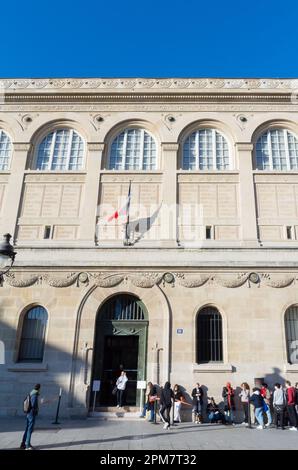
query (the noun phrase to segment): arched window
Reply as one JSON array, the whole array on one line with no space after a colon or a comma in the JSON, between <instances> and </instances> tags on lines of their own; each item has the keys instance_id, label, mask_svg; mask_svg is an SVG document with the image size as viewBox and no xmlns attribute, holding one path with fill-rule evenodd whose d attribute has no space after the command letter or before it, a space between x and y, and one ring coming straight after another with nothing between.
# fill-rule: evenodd
<instances>
[{"instance_id":1,"label":"arched window","mask_svg":"<svg viewBox=\"0 0 298 470\"><path fill-rule=\"evenodd\" d=\"M222 317L216 308L212 307L205 307L197 314L197 363L222 362L223 360L223 344L222 321Z\"/></svg>"},{"instance_id":2,"label":"arched window","mask_svg":"<svg viewBox=\"0 0 298 470\"><path fill-rule=\"evenodd\" d=\"M298 170L298 138L293 133L286 129L277 128L279 129L270 129L260 136L256 144L256 168L260 170Z\"/></svg>"},{"instance_id":3,"label":"arched window","mask_svg":"<svg viewBox=\"0 0 298 470\"><path fill-rule=\"evenodd\" d=\"M146 320L147 318L146 312L143 303L136 297L132 295L126 294L122 294L113 297L107 301L101 309L100 314L99 321L109 321L113 320L126 321L137 321Z\"/></svg>"},{"instance_id":4,"label":"arched window","mask_svg":"<svg viewBox=\"0 0 298 470\"><path fill-rule=\"evenodd\" d=\"M231 167L228 142L225 137L215 129L206 128L197 130L188 136L184 142L183 149L183 169L188 170L229 170Z\"/></svg>"},{"instance_id":5,"label":"arched window","mask_svg":"<svg viewBox=\"0 0 298 470\"><path fill-rule=\"evenodd\" d=\"M43 170L79 170L83 168L84 148L84 142L80 135L74 129L60 129L50 133L43 139L38 148L36 164L36 169Z\"/></svg>"},{"instance_id":6,"label":"arched window","mask_svg":"<svg viewBox=\"0 0 298 470\"><path fill-rule=\"evenodd\" d=\"M0 171L4 171L8 170L10 166L10 162L12 147L11 141L8 135L1 129L0 130Z\"/></svg>"},{"instance_id":7,"label":"arched window","mask_svg":"<svg viewBox=\"0 0 298 470\"><path fill-rule=\"evenodd\" d=\"M110 151L109 164L109 169L122 170L155 170L157 167L157 154L156 143L154 139L146 130L139 128L128 128L122 132L113 140Z\"/></svg>"},{"instance_id":8,"label":"arched window","mask_svg":"<svg viewBox=\"0 0 298 470\"><path fill-rule=\"evenodd\" d=\"M287 358L289 363L294 364L298 364L298 306L292 306L285 312L285 332L286 336L287 354Z\"/></svg>"},{"instance_id":9,"label":"arched window","mask_svg":"<svg viewBox=\"0 0 298 470\"><path fill-rule=\"evenodd\" d=\"M45 309L39 305L30 309L25 315L22 328L21 338L19 352L19 362L43 362L43 357L45 341L45 335L48 315Z\"/></svg>"}]
</instances>

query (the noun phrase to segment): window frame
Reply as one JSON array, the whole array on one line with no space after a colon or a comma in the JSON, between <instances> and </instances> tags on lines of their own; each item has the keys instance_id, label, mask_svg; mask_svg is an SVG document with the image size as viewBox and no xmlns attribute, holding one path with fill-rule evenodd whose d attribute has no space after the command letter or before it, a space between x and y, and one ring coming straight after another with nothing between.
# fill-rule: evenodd
<instances>
[{"instance_id":1,"label":"window frame","mask_svg":"<svg viewBox=\"0 0 298 470\"><path fill-rule=\"evenodd\" d=\"M287 363L292 365L298 365L298 354L296 353L297 360L294 362L291 361L291 350L295 349L294 348L290 348L290 344L294 341L298 344L298 305L294 304L289 306L286 310L284 314L284 327L285 343L286 355ZM296 339L293 339L289 340L288 328L287 323L290 323L290 321L296 322L297 324L295 327L294 325L294 331L296 328L297 332L297 336ZM289 316L293 313L293 309L296 309L295 314L297 318L293 320L293 319L286 318Z\"/></svg>"},{"instance_id":2,"label":"window frame","mask_svg":"<svg viewBox=\"0 0 298 470\"><path fill-rule=\"evenodd\" d=\"M203 126L192 129L190 132L188 132L182 141L181 149L180 162L180 170L188 172L229 172L235 170L235 163L231 145L230 140L225 133L216 127L208 126ZM200 143L199 136L200 131L211 131L212 153L212 168L200 168L200 156L199 147ZM193 135L191 134L195 134L195 168L184 168L184 149L186 142ZM217 168L217 162L218 158L217 153L217 134L223 139L227 146L228 152L228 168Z\"/></svg>"},{"instance_id":3,"label":"window frame","mask_svg":"<svg viewBox=\"0 0 298 470\"><path fill-rule=\"evenodd\" d=\"M4 137L5 135L9 141L9 152L7 156L8 163L7 164L7 168L3 169L2 169L0 164L0 172L5 172L10 171L11 167L12 156L13 152L13 144L11 136L9 134L4 128L0 127L0 141L3 133ZM4 158L6 158L5 156Z\"/></svg>"},{"instance_id":4,"label":"window frame","mask_svg":"<svg viewBox=\"0 0 298 470\"><path fill-rule=\"evenodd\" d=\"M32 305L26 309L22 316L21 322L19 328L19 338L17 348L16 362L19 364L39 364L44 362L45 353L46 345L46 339L48 327L49 317L47 309L41 305ZM24 330L26 322L28 316L32 310L38 308L42 309L46 316L43 331L43 335L41 339L42 341L42 355L38 359L30 358L22 358L21 355L22 344L24 337ZM28 338L31 340L35 340L34 336L33 338Z\"/></svg>"},{"instance_id":5,"label":"window frame","mask_svg":"<svg viewBox=\"0 0 298 470\"><path fill-rule=\"evenodd\" d=\"M291 129L287 127L281 126L274 126L266 129L260 134L256 138L254 146L254 170L262 172L266 171L283 172L289 172L298 171L298 154L297 157L297 168L291 168L291 161L289 147L289 135L292 135L298 142L298 135ZM285 154L286 168L274 168L274 157L272 149L272 139L271 135L272 131L282 131ZM268 158L269 168L258 168L258 163L258 148L257 148L259 141L266 135L268 150ZM264 160L262 157L262 167ZM279 158L280 161L280 155Z\"/></svg>"},{"instance_id":6,"label":"window frame","mask_svg":"<svg viewBox=\"0 0 298 470\"><path fill-rule=\"evenodd\" d=\"M33 161L33 171L44 172L81 172L85 170L86 163L86 159L87 147L85 138L82 135L77 129L65 126L60 126L52 129L48 129L47 133L43 134L42 136L38 141ZM58 131L66 131L70 131L69 141L68 144L66 162L66 169L56 169L52 168L54 156L54 152L57 135ZM83 152L81 168L77 169L70 169L71 151L73 140L74 133L81 139L83 147ZM39 158L39 153L40 147L44 140L53 133L50 149L49 161L46 169L40 168L37 167Z\"/></svg>"},{"instance_id":7,"label":"window frame","mask_svg":"<svg viewBox=\"0 0 298 470\"><path fill-rule=\"evenodd\" d=\"M212 305L205 305L204 307L200 308L196 315L195 332L195 359L197 364L224 364L225 354L225 341L224 324L224 320L223 316L220 311L216 306ZM220 334L216 341L218 345L218 354L220 355L220 359L216 360L209 358L207 361L206 357L203 361L199 354L200 349L199 347L200 343L199 330L199 323L200 315L203 316L202 313L203 312L208 310L213 310L213 316L216 315L218 316L220 330L219 331ZM213 340L209 338L206 340L206 344Z\"/></svg>"},{"instance_id":8,"label":"window frame","mask_svg":"<svg viewBox=\"0 0 298 470\"><path fill-rule=\"evenodd\" d=\"M159 150L158 141L154 134L145 127L135 125L131 125L122 129L116 133L112 135L109 141L106 163L106 171L121 172L154 172L159 170ZM127 158L127 138L129 130L137 130L141 132L140 141L140 156L137 168L126 168ZM155 146L155 163L154 168L143 168L144 164L145 132L151 138ZM113 145L116 139L118 139L121 134L124 134L123 143L123 150L121 160L121 168L111 167L112 153ZM149 154L149 165L150 163L151 157Z\"/></svg>"}]
</instances>

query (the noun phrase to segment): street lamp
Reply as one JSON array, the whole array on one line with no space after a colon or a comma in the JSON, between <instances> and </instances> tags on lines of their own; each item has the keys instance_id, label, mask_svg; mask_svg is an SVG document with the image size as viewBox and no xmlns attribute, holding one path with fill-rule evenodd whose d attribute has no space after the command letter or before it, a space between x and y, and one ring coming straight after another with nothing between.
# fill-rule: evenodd
<instances>
[{"instance_id":1,"label":"street lamp","mask_svg":"<svg viewBox=\"0 0 298 470\"><path fill-rule=\"evenodd\" d=\"M3 236L3 240L0 244L0 278L2 282L3 280L3 275L7 273L11 268L13 265L15 259L16 253L14 250L13 246L11 245L10 240L13 237L8 233Z\"/></svg>"}]
</instances>

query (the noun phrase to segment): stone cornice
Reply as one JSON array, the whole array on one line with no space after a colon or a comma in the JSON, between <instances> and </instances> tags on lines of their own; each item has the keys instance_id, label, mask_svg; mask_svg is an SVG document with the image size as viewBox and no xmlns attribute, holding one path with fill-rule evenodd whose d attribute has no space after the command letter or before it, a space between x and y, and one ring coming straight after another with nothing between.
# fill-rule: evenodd
<instances>
[{"instance_id":1,"label":"stone cornice","mask_svg":"<svg viewBox=\"0 0 298 470\"><path fill-rule=\"evenodd\" d=\"M58 78L52 79L48 78L36 79L25 78L17 79L11 78L9 79L0 79L0 87L5 90L65 90L76 90L80 89L91 90L126 90L167 90L172 89L181 90L196 89L194 90L217 89L246 90L278 89L283 90L288 89L293 90L298 89L298 79L254 78Z\"/></svg>"}]
</instances>

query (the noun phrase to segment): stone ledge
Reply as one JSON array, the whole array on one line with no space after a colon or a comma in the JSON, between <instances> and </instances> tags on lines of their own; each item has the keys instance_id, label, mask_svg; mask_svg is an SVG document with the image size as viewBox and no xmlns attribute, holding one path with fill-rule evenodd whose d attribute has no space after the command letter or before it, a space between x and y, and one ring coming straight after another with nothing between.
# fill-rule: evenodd
<instances>
[{"instance_id":1,"label":"stone ledge","mask_svg":"<svg viewBox=\"0 0 298 470\"><path fill-rule=\"evenodd\" d=\"M19 363L21 364L16 364L12 366L7 368L7 371L12 372L44 372L48 370L48 364L46 363L35 364L23 363L25 364Z\"/></svg>"},{"instance_id":2,"label":"stone ledge","mask_svg":"<svg viewBox=\"0 0 298 470\"><path fill-rule=\"evenodd\" d=\"M231 364L221 363L209 363L207 364L197 364L193 365L193 373L232 373L233 371L233 367Z\"/></svg>"},{"instance_id":3,"label":"stone ledge","mask_svg":"<svg viewBox=\"0 0 298 470\"><path fill-rule=\"evenodd\" d=\"M298 363L296 364L290 364L288 363L284 365L284 372L289 373L298 373Z\"/></svg>"}]
</instances>

